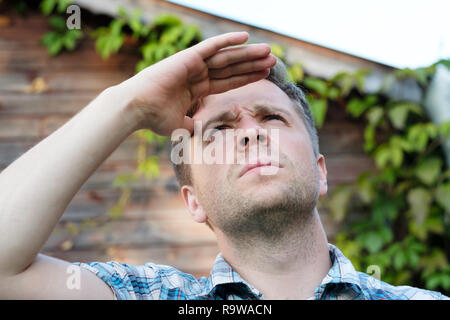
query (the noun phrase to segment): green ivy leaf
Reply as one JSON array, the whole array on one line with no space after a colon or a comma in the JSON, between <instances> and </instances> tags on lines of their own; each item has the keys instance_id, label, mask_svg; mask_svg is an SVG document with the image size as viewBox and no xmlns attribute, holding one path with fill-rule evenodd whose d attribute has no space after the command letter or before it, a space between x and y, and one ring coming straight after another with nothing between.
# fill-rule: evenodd
<instances>
[{"instance_id":1,"label":"green ivy leaf","mask_svg":"<svg viewBox=\"0 0 450 320\"><path fill-rule=\"evenodd\" d=\"M137 172L145 175L147 179L155 178L159 177L160 171L159 169L158 158L157 156L151 156L141 163L139 163L138 167Z\"/></svg>"},{"instance_id":2,"label":"green ivy leaf","mask_svg":"<svg viewBox=\"0 0 450 320\"><path fill-rule=\"evenodd\" d=\"M175 26L167 29L163 32L160 38L160 43L163 44L169 44L176 43L179 38L180 38L182 34L184 29L180 24L179 26Z\"/></svg>"},{"instance_id":3,"label":"green ivy leaf","mask_svg":"<svg viewBox=\"0 0 450 320\"><path fill-rule=\"evenodd\" d=\"M94 37L97 37L96 44L96 50L99 52L103 59L107 59L112 53L116 53L120 49L125 39L125 35L121 32L124 25L124 22L120 20L113 20L108 28L101 27L96 30L93 34Z\"/></svg>"},{"instance_id":4,"label":"green ivy leaf","mask_svg":"<svg viewBox=\"0 0 450 320\"><path fill-rule=\"evenodd\" d=\"M380 173L378 177L375 178L375 180L377 184L382 183L386 183L391 186L393 186L396 181L397 177L397 175L396 170L392 167L385 167Z\"/></svg>"},{"instance_id":5,"label":"green ivy leaf","mask_svg":"<svg viewBox=\"0 0 450 320\"><path fill-rule=\"evenodd\" d=\"M202 39L201 38L201 32L199 28L197 26L193 25L189 25L184 28L184 31L180 41L181 43L183 48L186 48L197 39L198 40Z\"/></svg>"},{"instance_id":6,"label":"green ivy leaf","mask_svg":"<svg viewBox=\"0 0 450 320\"><path fill-rule=\"evenodd\" d=\"M352 193L352 188L342 185L337 187L336 187L331 196L328 202L329 208L331 215L335 221L340 222L344 219L348 203L349 203Z\"/></svg>"},{"instance_id":7,"label":"green ivy leaf","mask_svg":"<svg viewBox=\"0 0 450 320\"><path fill-rule=\"evenodd\" d=\"M413 188L408 193L407 198L411 211L416 223L419 224L423 223L427 216L432 199L431 193L427 190L423 188Z\"/></svg>"},{"instance_id":8,"label":"green ivy leaf","mask_svg":"<svg viewBox=\"0 0 450 320\"><path fill-rule=\"evenodd\" d=\"M290 80L295 83L299 82L303 79L304 75L303 69L299 63L295 63L287 68L287 70Z\"/></svg>"},{"instance_id":9,"label":"green ivy leaf","mask_svg":"<svg viewBox=\"0 0 450 320\"><path fill-rule=\"evenodd\" d=\"M400 270L402 269L406 262L406 257L405 253L401 250L398 250L394 256L393 264L395 269Z\"/></svg>"},{"instance_id":10,"label":"green ivy leaf","mask_svg":"<svg viewBox=\"0 0 450 320\"><path fill-rule=\"evenodd\" d=\"M354 85L354 80L353 76L345 72L343 72L336 74L329 82L334 83L340 87L342 96L347 96L350 92Z\"/></svg>"},{"instance_id":11,"label":"green ivy leaf","mask_svg":"<svg viewBox=\"0 0 450 320\"><path fill-rule=\"evenodd\" d=\"M153 23L153 27L163 27L168 28L176 26L180 26L182 25L182 21L177 17L173 15L167 14L163 14L156 17Z\"/></svg>"},{"instance_id":12,"label":"green ivy leaf","mask_svg":"<svg viewBox=\"0 0 450 320\"><path fill-rule=\"evenodd\" d=\"M401 148L399 147L395 147L391 145L389 152L390 154L390 160L392 164L393 167L398 168L400 167L403 161L403 152Z\"/></svg>"},{"instance_id":13,"label":"green ivy leaf","mask_svg":"<svg viewBox=\"0 0 450 320\"><path fill-rule=\"evenodd\" d=\"M270 45L271 49L271 53L280 59L283 59L284 57L285 52L283 47L277 44L272 44Z\"/></svg>"},{"instance_id":14,"label":"green ivy leaf","mask_svg":"<svg viewBox=\"0 0 450 320\"><path fill-rule=\"evenodd\" d=\"M156 62L155 55L156 48L158 47L158 43L154 42L149 42L144 45L143 45L141 49L144 60L152 64Z\"/></svg>"},{"instance_id":15,"label":"green ivy leaf","mask_svg":"<svg viewBox=\"0 0 450 320\"><path fill-rule=\"evenodd\" d=\"M370 72L370 69L368 68L363 68L365 69L358 70L354 73L354 77L356 84L357 87L360 92L363 92L364 90L365 79L366 75Z\"/></svg>"},{"instance_id":16,"label":"green ivy leaf","mask_svg":"<svg viewBox=\"0 0 450 320\"><path fill-rule=\"evenodd\" d=\"M448 182L440 185L436 188L435 192L435 196L436 200L438 203L440 205L444 208L447 213L450 213L450 182Z\"/></svg>"},{"instance_id":17,"label":"green ivy leaf","mask_svg":"<svg viewBox=\"0 0 450 320\"><path fill-rule=\"evenodd\" d=\"M43 0L40 5L41 11L43 14L47 16L48 15L52 12L56 5L57 1L55 0Z\"/></svg>"},{"instance_id":18,"label":"green ivy leaf","mask_svg":"<svg viewBox=\"0 0 450 320\"><path fill-rule=\"evenodd\" d=\"M72 2L72 0L58 0L58 4L57 11L60 13L66 13L66 11L68 7Z\"/></svg>"},{"instance_id":19,"label":"green ivy leaf","mask_svg":"<svg viewBox=\"0 0 450 320\"><path fill-rule=\"evenodd\" d=\"M110 209L108 214L111 219L116 220L123 216L124 210L123 206L119 204L116 204Z\"/></svg>"},{"instance_id":20,"label":"green ivy leaf","mask_svg":"<svg viewBox=\"0 0 450 320\"><path fill-rule=\"evenodd\" d=\"M52 40L54 41L47 46L49 55L54 56L58 54L62 49L64 45L64 41L63 37L59 36Z\"/></svg>"},{"instance_id":21,"label":"green ivy leaf","mask_svg":"<svg viewBox=\"0 0 450 320\"><path fill-rule=\"evenodd\" d=\"M439 127L435 125L436 124L430 122L423 125L424 127L424 129L427 133L429 138L432 139L436 138L439 132Z\"/></svg>"},{"instance_id":22,"label":"green ivy leaf","mask_svg":"<svg viewBox=\"0 0 450 320\"><path fill-rule=\"evenodd\" d=\"M49 20L49 24L55 29L60 32L63 32L67 30L66 23L65 19L63 17L59 16L51 16Z\"/></svg>"},{"instance_id":23,"label":"green ivy leaf","mask_svg":"<svg viewBox=\"0 0 450 320\"><path fill-rule=\"evenodd\" d=\"M307 97L310 107L313 116L317 127L321 128L324 122L326 114L327 108L327 100L324 98L316 99L309 95Z\"/></svg>"},{"instance_id":24,"label":"green ivy leaf","mask_svg":"<svg viewBox=\"0 0 450 320\"><path fill-rule=\"evenodd\" d=\"M368 109L374 105L377 101L377 97L374 95L368 95L363 99L355 98L351 99L347 106L347 112L349 112L353 117L357 118Z\"/></svg>"},{"instance_id":25,"label":"green ivy leaf","mask_svg":"<svg viewBox=\"0 0 450 320\"><path fill-rule=\"evenodd\" d=\"M49 47L58 37L59 39L59 35L57 32L53 31L51 32L45 33L41 39L41 43L47 47Z\"/></svg>"},{"instance_id":26,"label":"green ivy leaf","mask_svg":"<svg viewBox=\"0 0 450 320\"><path fill-rule=\"evenodd\" d=\"M372 218L370 222L374 225L383 226L387 221L391 221L395 219L397 215L397 209L396 205L393 201L389 201L389 199L383 198L378 198L372 205Z\"/></svg>"},{"instance_id":27,"label":"green ivy leaf","mask_svg":"<svg viewBox=\"0 0 450 320\"><path fill-rule=\"evenodd\" d=\"M369 124L373 126L377 126L381 120L384 114L384 111L382 107L380 106L376 106L371 108L370 109L367 113L366 116Z\"/></svg>"},{"instance_id":28,"label":"green ivy leaf","mask_svg":"<svg viewBox=\"0 0 450 320\"><path fill-rule=\"evenodd\" d=\"M426 219L424 224L427 230L437 234L442 234L444 231L444 226L441 219L440 218L436 218L430 217Z\"/></svg>"},{"instance_id":29,"label":"green ivy leaf","mask_svg":"<svg viewBox=\"0 0 450 320\"><path fill-rule=\"evenodd\" d=\"M367 173L363 173L358 177L357 184L356 192L357 192L363 203L368 204L372 202L374 198L375 192L374 187L368 174Z\"/></svg>"},{"instance_id":30,"label":"green ivy leaf","mask_svg":"<svg viewBox=\"0 0 450 320\"><path fill-rule=\"evenodd\" d=\"M364 150L367 152L369 152L375 148L375 128L374 126L369 124L370 125L367 125L364 131Z\"/></svg>"},{"instance_id":31,"label":"green ivy leaf","mask_svg":"<svg viewBox=\"0 0 450 320\"><path fill-rule=\"evenodd\" d=\"M393 234L390 228L384 227L386 228L381 228L378 233L381 238L384 244L385 243L390 243L393 239Z\"/></svg>"},{"instance_id":32,"label":"green ivy leaf","mask_svg":"<svg viewBox=\"0 0 450 320\"><path fill-rule=\"evenodd\" d=\"M431 185L436 182L438 177L441 173L442 161L439 157L433 157L432 158L428 158L421 162L416 168L415 173L418 178L422 182L427 185Z\"/></svg>"},{"instance_id":33,"label":"green ivy leaf","mask_svg":"<svg viewBox=\"0 0 450 320\"><path fill-rule=\"evenodd\" d=\"M152 63L146 61L146 60L142 60L138 62L135 69L135 72L138 73L146 68L152 64Z\"/></svg>"},{"instance_id":34,"label":"green ivy leaf","mask_svg":"<svg viewBox=\"0 0 450 320\"><path fill-rule=\"evenodd\" d=\"M112 185L115 188L121 188L125 187L131 182L133 182L137 180L138 178L135 173L125 173L119 175L114 178Z\"/></svg>"},{"instance_id":35,"label":"green ivy leaf","mask_svg":"<svg viewBox=\"0 0 450 320\"><path fill-rule=\"evenodd\" d=\"M420 124L413 125L408 129L407 140L410 144L410 145L414 147L414 150L421 152L424 151L427 145L428 141L428 133L426 127L419 123Z\"/></svg>"},{"instance_id":36,"label":"green ivy leaf","mask_svg":"<svg viewBox=\"0 0 450 320\"><path fill-rule=\"evenodd\" d=\"M399 103L401 104L397 104L388 111L388 116L394 128L400 130L405 128L406 121L409 113L412 112L421 115L422 113L420 106L410 103Z\"/></svg>"},{"instance_id":37,"label":"green ivy leaf","mask_svg":"<svg viewBox=\"0 0 450 320\"><path fill-rule=\"evenodd\" d=\"M65 37L64 38L64 45L66 49L70 51L74 49L76 44L76 38L68 36L67 36Z\"/></svg>"},{"instance_id":38,"label":"green ivy leaf","mask_svg":"<svg viewBox=\"0 0 450 320\"><path fill-rule=\"evenodd\" d=\"M376 150L374 154L375 161L378 168L384 168L387 164L390 158L390 151L387 145L385 144L381 145L376 149Z\"/></svg>"},{"instance_id":39,"label":"green ivy leaf","mask_svg":"<svg viewBox=\"0 0 450 320\"><path fill-rule=\"evenodd\" d=\"M359 236L359 241L362 242L363 246L364 247L372 254L379 251L382 247L383 245L383 241L379 234L375 232L368 232Z\"/></svg>"},{"instance_id":40,"label":"green ivy leaf","mask_svg":"<svg viewBox=\"0 0 450 320\"><path fill-rule=\"evenodd\" d=\"M446 138L450 138L450 121L445 121L447 122L443 122L439 127L439 132L441 136L445 139Z\"/></svg>"},{"instance_id":41,"label":"green ivy leaf","mask_svg":"<svg viewBox=\"0 0 450 320\"><path fill-rule=\"evenodd\" d=\"M337 99L340 95L341 93L339 89L335 87L329 87L326 95L329 99L333 100Z\"/></svg>"},{"instance_id":42,"label":"green ivy leaf","mask_svg":"<svg viewBox=\"0 0 450 320\"><path fill-rule=\"evenodd\" d=\"M306 76L303 83L307 88L316 92L322 97L326 97L327 93L328 86L326 82L323 80L317 78L307 77Z\"/></svg>"}]
</instances>

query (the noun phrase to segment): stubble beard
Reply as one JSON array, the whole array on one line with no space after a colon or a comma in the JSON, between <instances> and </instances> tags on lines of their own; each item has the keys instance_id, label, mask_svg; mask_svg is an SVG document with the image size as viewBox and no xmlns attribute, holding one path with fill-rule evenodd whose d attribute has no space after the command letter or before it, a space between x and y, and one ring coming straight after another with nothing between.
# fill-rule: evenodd
<instances>
[{"instance_id":1,"label":"stubble beard","mask_svg":"<svg viewBox=\"0 0 450 320\"><path fill-rule=\"evenodd\" d=\"M257 245L261 243L273 244L282 243L293 236L300 237L306 237L308 226L312 224L315 209L319 196L319 189L317 168L313 165L313 170L300 166L289 166L292 173L291 177L285 184L275 180L272 186L265 190L266 186L261 183L261 190L267 194L254 194L259 192L256 186L249 192L239 192L227 181L223 181L220 186L208 189L207 193L202 192L203 196L201 200L211 222L217 228L237 247ZM270 176L265 183L270 183Z\"/></svg>"}]
</instances>

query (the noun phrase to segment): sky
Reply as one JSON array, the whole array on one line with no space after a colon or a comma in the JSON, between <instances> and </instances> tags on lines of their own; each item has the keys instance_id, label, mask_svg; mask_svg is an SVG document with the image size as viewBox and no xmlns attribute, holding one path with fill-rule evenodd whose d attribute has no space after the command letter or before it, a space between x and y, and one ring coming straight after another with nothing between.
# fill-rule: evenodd
<instances>
[{"instance_id":1,"label":"sky","mask_svg":"<svg viewBox=\"0 0 450 320\"><path fill-rule=\"evenodd\" d=\"M172 2L230 19L259 27L326 47L399 68L415 68L427 66L443 58L450 58L450 0L378 0L374 1L364 0L257 0L169 0Z\"/></svg>"}]
</instances>

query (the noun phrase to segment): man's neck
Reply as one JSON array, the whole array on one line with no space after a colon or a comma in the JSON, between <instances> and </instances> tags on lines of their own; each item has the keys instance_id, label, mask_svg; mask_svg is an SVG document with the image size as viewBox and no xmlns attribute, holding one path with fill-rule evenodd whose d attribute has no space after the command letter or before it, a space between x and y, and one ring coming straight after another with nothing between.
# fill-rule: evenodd
<instances>
[{"instance_id":1,"label":"man's neck","mask_svg":"<svg viewBox=\"0 0 450 320\"><path fill-rule=\"evenodd\" d=\"M309 222L299 227L298 232L287 235L276 243L268 243L263 240L258 241L252 240L247 243L236 244L220 232L216 232L220 249L224 258L242 278L260 291L265 299L306 299L313 296L315 288L321 283L331 267L331 263L327 239L316 208Z\"/></svg>"}]
</instances>

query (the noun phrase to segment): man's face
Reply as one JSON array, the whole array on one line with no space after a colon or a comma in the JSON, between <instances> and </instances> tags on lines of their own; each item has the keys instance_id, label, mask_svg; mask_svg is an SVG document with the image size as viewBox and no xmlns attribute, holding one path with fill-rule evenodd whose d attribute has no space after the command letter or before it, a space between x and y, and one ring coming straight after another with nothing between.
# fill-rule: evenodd
<instances>
[{"instance_id":1,"label":"man's face","mask_svg":"<svg viewBox=\"0 0 450 320\"><path fill-rule=\"evenodd\" d=\"M195 214L205 215L213 226L232 236L240 233L259 232L282 232L287 223L291 224L312 212L316 205L319 195L326 193L326 180L324 186L319 182L325 178L326 172L322 155L316 160L309 135L299 113L287 95L273 83L267 80L262 80L227 92L206 97L193 119L202 121L204 131L215 128L220 130L226 144L230 143L230 138L224 139L228 129L241 130L240 136L233 136L234 148L234 161L228 164L225 160L226 148L223 143L224 164L191 164L191 175L193 182L195 196L199 205L194 208ZM250 159L248 155L252 154L252 160L268 160L260 158L257 152L250 152L257 150L258 138L254 135L245 135L252 132L261 133L259 148L264 147L268 149L270 154L277 147L279 156L276 162L275 174L263 175L260 169L246 170ZM223 112L227 114L224 120L209 122ZM272 129L277 129L279 135L271 135ZM202 141L202 145L205 149L209 143ZM245 163L236 161L240 157Z\"/></svg>"}]
</instances>

